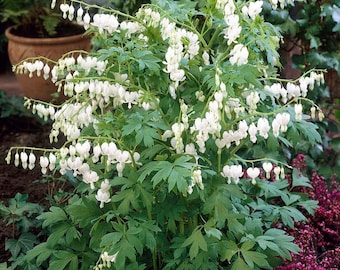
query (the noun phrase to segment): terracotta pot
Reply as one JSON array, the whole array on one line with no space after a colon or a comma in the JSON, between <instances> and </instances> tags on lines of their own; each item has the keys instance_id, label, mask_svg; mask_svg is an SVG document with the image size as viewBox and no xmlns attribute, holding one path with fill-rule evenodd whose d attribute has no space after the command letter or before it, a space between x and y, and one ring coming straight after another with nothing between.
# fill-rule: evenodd
<instances>
[{"instance_id":1,"label":"terracotta pot","mask_svg":"<svg viewBox=\"0 0 340 270\"><path fill-rule=\"evenodd\" d=\"M28 38L15 35L11 32L12 26L5 31L5 34L8 39L8 53L11 64L14 65L23 60L30 57L43 56L53 60L58 60L64 53L74 50L84 50L89 51L91 46L90 37L80 34L72 36L53 38ZM51 94L55 93L57 89L55 85L49 80L44 80L42 76L37 78L36 74L31 79L27 74L23 75L15 74L22 88L24 96L45 101L51 101Z\"/></svg>"}]
</instances>

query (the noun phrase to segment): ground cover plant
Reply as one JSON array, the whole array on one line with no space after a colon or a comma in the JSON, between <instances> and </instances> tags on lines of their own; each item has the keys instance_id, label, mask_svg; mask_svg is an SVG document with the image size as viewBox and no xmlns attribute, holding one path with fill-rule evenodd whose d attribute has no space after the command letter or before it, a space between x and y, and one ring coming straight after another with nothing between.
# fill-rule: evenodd
<instances>
[{"instance_id":1,"label":"ground cover plant","mask_svg":"<svg viewBox=\"0 0 340 270\"><path fill-rule=\"evenodd\" d=\"M329 181L319 175L314 171L311 176L310 187L298 187L296 191L309 194L310 198L318 201L318 206L313 215L306 214L307 220L303 222L299 222L295 224L294 229L289 229L289 234L294 237L294 241L301 248L301 252L297 254L292 254L292 261L286 261L285 265L277 268L277 270L304 269L319 269L317 270L339 269L340 265L339 246L339 242L340 222L339 218L340 192L339 184L336 180L334 175ZM298 155L293 161L295 168L301 173L305 171L307 167L305 155Z\"/></svg>"},{"instance_id":2,"label":"ground cover plant","mask_svg":"<svg viewBox=\"0 0 340 270\"><path fill-rule=\"evenodd\" d=\"M29 147L11 147L6 160L29 170L39 165L42 173L52 175L57 183L59 174L66 178L76 189L66 202L57 202L37 217L46 236L14 262L19 269L229 269L273 269L300 251L293 238L275 225L279 222L293 229L295 222L306 220L303 211L313 215L317 202L300 193L294 192L292 188L310 186L309 180L292 167L290 150L306 139L311 146L322 140L312 119L322 120L324 115L318 106L305 96L324 80L321 70L312 69L294 81L279 78L278 71L280 67L278 49L281 36L276 27L265 21L261 14L263 1L153 1L139 9L134 16L74 0L59 5L65 19L78 20L94 37L95 49L91 52L69 52L56 62L43 58L28 59L14 67L15 72L51 79L68 98L60 105L26 99L25 105L41 117L53 121L49 138L52 143L58 141L61 135L66 136L62 146L49 148ZM283 8L286 2L271 1L273 8ZM91 16L89 11L92 7L103 12ZM291 183L286 179L285 174L293 175ZM56 8L55 1L51 1L52 8Z\"/></svg>"}]
</instances>

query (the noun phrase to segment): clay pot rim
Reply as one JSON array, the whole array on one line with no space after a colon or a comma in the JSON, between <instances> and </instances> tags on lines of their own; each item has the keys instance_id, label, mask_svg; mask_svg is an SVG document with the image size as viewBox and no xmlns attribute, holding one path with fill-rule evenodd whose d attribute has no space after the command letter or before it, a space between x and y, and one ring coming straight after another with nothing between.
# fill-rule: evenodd
<instances>
[{"instance_id":1,"label":"clay pot rim","mask_svg":"<svg viewBox=\"0 0 340 270\"><path fill-rule=\"evenodd\" d=\"M9 26L5 31L5 35L9 41L13 41L17 43L28 44L37 45L41 46L42 45L47 45L54 44L52 45L63 43L72 43L80 39L91 39L90 35L89 35L84 32L84 33L68 36L63 37L47 38L36 38L20 36L11 33L11 30L16 26Z\"/></svg>"}]
</instances>

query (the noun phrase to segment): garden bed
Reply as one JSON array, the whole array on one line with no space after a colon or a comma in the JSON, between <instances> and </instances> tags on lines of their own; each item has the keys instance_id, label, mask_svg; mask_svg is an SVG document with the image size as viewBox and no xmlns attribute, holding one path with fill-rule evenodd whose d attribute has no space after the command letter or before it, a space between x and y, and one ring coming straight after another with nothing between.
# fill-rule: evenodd
<instances>
[{"instance_id":1,"label":"garden bed","mask_svg":"<svg viewBox=\"0 0 340 270\"><path fill-rule=\"evenodd\" d=\"M46 125L42 125L33 118L21 117L9 117L11 118L0 119L0 201L7 202L8 199L14 197L16 193L29 194L29 202L43 203L47 192L47 188L46 184L39 183L35 182L41 178L41 173L39 167L36 167L32 170L25 170L20 167L15 167L12 162L9 166L5 160L8 150L12 146L23 145L48 146L49 142L48 137L49 127ZM0 233L0 262L5 262L9 258L10 254L5 251L5 241L9 238L13 238L13 230L12 226L5 226L5 225L0 218L0 224L1 228Z\"/></svg>"}]
</instances>

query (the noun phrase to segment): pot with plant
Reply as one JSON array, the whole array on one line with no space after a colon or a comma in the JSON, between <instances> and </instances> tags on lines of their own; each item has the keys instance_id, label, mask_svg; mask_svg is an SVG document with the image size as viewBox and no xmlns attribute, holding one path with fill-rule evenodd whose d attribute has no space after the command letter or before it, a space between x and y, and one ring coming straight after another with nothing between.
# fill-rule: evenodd
<instances>
[{"instance_id":1,"label":"pot with plant","mask_svg":"<svg viewBox=\"0 0 340 270\"><path fill-rule=\"evenodd\" d=\"M90 37L84 34L84 28L80 25L71 21L74 15L72 12L68 14L69 20L65 20L59 10L50 8L51 4L51 0L20 0L14 1L8 0L4 0L3 5L4 8L2 12L3 21L10 22L11 26L6 30L5 34L8 39L8 53L11 64L14 65L19 63L23 60L31 57L42 56L53 60L57 60L65 53L74 50L90 50ZM51 100L51 95L56 92L56 87L52 82L41 77L32 78L28 81L27 76L20 74L16 74L18 80L22 88L24 95L28 97L47 101ZM53 68L42 63L46 69ZM31 69L36 69L40 67L32 66Z\"/></svg>"}]
</instances>

